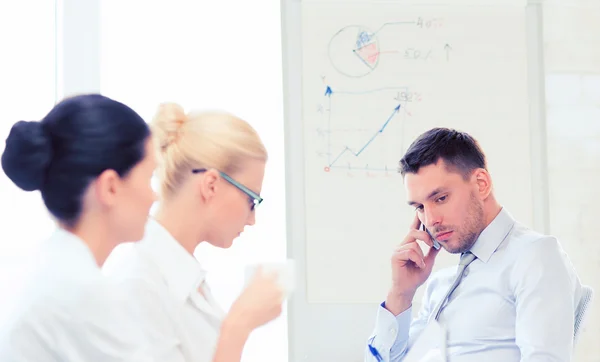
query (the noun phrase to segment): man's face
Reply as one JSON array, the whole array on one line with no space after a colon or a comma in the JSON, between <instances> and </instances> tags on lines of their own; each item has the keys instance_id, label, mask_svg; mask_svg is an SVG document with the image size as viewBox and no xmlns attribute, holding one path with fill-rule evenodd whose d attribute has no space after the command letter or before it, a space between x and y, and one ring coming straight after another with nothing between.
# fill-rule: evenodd
<instances>
[{"instance_id":1,"label":"man's face","mask_svg":"<svg viewBox=\"0 0 600 362\"><path fill-rule=\"evenodd\" d=\"M410 206L415 208L422 223L447 251L451 253L461 253L469 250L473 245L481 232L485 227L485 221L482 201L479 196L477 183L474 176L465 181L460 173L449 171L441 158L437 163L420 168L417 174L407 173L404 179L408 202Z\"/></svg>"}]
</instances>

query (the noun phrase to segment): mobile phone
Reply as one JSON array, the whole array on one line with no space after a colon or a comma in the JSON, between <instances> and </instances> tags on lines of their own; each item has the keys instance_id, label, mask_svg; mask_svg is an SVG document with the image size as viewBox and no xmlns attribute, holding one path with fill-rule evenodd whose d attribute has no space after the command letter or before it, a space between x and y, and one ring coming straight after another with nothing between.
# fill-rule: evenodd
<instances>
[{"instance_id":1,"label":"mobile phone","mask_svg":"<svg viewBox=\"0 0 600 362\"><path fill-rule=\"evenodd\" d=\"M435 239L435 238L429 231L425 226L426 225L422 224L422 230L427 232L432 240L433 244L433 247L437 250L439 250L441 247L440 243Z\"/></svg>"}]
</instances>

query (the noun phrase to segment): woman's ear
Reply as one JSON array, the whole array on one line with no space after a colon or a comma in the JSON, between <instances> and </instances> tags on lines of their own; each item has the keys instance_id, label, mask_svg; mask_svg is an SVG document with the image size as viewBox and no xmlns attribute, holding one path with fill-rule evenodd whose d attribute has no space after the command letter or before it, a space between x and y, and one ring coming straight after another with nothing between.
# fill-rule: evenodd
<instances>
[{"instance_id":1,"label":"woman's ear","mask_svg":"<svg viewBox=\"0 0 600 362\"><path fill-rule=\"evenodd\" d=\"M117 202L117 198L120 191L120 187L121 179L119 175L113 170L106 170L100 174L92 184L91 187L93 187L96 198L100 205L107 207L113 206Z\"/></svg>"},{"instance_id":2,"label":"woman's ear","mask_svg":"<svg viewBox=\"0 0 600 362\"><path fill-rule=\"evenodd\" d=\"M218 181L220 177L218 171L213 169L209 169L201 174L200 180L198 185L201 198L206 201L212 199L217 191L218 185Z\"/></svg>"}]
</instances>

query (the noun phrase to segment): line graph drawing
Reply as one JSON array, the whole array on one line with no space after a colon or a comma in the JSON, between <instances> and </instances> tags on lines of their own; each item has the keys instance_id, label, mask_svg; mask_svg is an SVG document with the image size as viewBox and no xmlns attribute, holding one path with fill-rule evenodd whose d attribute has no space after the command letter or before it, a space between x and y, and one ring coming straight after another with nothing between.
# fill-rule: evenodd
<instances>
[{"instance_id":1,"label":"line graph drawing","mask_svg":"<svg viewBox=\"0 0 600 362\"><path fill-rule=\"evenodd\" d=\"M317 152L318 156L325 161L324 171L329 173L333 170L376 171L393 172L396 168L397 158L402 148L403 121L412 115L405 105L410 102L417 102L421 100L420 94L410 90L406 87L383 87L369 90L353 91L334 90L331 86L327 85L323 94L325 98L317 107L317 111L322 114L322 122L316 131L324 145ZM357 102L370 103L376 98L380 104L387 104L388 106L375 109L359 108L365 111L361 113L349 111L344 106L349 103L356 104Z\"/></svg>"},{"instance_id":2,"label":"line graph drawing","mask_svg":"<svg viewBox=\"0 0 600 362\"><path fill-rule=\"evenodd\" d=\"M328 167L334 167L336 163L344 154L348 152L352 154L357 157L374 141L377 136L384 132L385 129L394 116L399 112L401 106L400 104L395 107L393 112L378 131L361 147L359 151L355 152L348 146L344 146L344 149L330 162Z\"/></svg>"},{"instance_id":3,"label":"line graph drawing","mask_svg":"<svg viewBox=\"0 0 600 362\"><path fill-rule=\"evenodd\" d=\"M415 26L422 29L435 29L443 27L444 21L440 18L425 19L419 16L416 20L386 22L374 31L363 25L349 25L342 28L333 35L328 44L328 55L330 62L336 71L345 76L352 78L361 78L373 72L378 66L382 55L392 55L403 54L404 59L419 60L428 60L438 52L444 53L446 61L450 60L449 52L453 49L447 42L431 47L420 49L408 45L400 49L392 45L387 50L378 36L387 29L392 29L401 26Z\"/></svg>"}]
</instances>

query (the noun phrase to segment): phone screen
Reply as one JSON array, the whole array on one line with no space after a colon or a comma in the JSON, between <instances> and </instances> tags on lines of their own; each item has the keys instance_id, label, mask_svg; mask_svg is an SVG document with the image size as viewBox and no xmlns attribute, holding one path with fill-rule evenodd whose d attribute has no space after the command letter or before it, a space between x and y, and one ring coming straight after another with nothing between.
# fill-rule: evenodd
<instances>
[{"instance_id":1,"label":"phone screen","mask_svg":"<svg viewBox=\"0 0 600 362\"><path fill-rule=\"evenodd\" d=\"M439 250L441 247L440 243L435 239L435 238L429 231L425 226L426 225L422 224L422 229L428 233L431 238L433 242L433 245L436 250Z\"/></svg>"}]
</instances>

